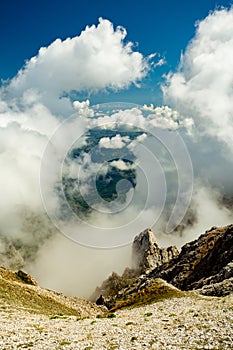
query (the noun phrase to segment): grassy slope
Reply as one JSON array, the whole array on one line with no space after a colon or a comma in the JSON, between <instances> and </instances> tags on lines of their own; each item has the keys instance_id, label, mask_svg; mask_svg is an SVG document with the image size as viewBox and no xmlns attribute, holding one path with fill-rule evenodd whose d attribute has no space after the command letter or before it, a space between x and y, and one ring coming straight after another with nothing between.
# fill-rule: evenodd
<instances>
[{"instance_id":1,"label":"grassy slope","mask_svg":"<svg viewBox=\"0 0 233 350\"><path fill-rule=\"evenodd\" d=\"M136 307L160 301L167 299L173 298L182 297L186 296L187 292L183 292L164 281L158 278L154 280L153 284L146 286L140 290L137 291L124 296L124 300L118 299L116 305L112 309L112 311L123 308L128 307Z\"/></svg>"},{"instance_id":2,"label":"grassy slope","mask_svg":"<svg viewBox=\"0 0 233 350\"><path fill-rule=\"evenodd\" d=\"M18 278L14 272L0 267L0 307L24 308L31 312L36 313L43 314L51 316L56 314L69 315L75 315L80 317L84 317L94 315L100 312L99 308L84 299L78 298L73 298L65 297L63 294L43 289L38 286L29 285L24 283Z\"/></svg>"}]
</instances>

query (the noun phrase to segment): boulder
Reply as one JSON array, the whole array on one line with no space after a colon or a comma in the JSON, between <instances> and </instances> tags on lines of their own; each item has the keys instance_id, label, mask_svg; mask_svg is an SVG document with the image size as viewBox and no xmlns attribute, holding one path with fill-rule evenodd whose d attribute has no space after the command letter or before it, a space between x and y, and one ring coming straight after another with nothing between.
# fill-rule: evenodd
<instances>
[{"instance_id":1,"label":"boulder","mask_svg":"<svg viewBox=\"0 0 233 350\"><path fill-rule=\"evenodd\" d=\"M35 286L39 285L37 283L37 282L32 276L21 270L18 271L14 273L16 274L16 275L23 283Z\"/></svg>"}]
</instances>

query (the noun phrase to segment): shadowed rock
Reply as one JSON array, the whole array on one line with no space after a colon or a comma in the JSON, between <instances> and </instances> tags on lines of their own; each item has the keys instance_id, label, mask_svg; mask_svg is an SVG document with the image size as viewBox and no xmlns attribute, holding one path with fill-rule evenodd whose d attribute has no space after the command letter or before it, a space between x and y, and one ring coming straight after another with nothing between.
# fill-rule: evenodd
<instances>
[{"instance_id":1,"label":"shadowed rock","mask_svg":"<svg viewBox=\"0 0 233 350\"><path fill-rule=\"evenodd\" d=\"M36 281L33 277L21 270L20 270L15 273L18 277L19 277L21 281L27 284L36 286L38 285Z\"/></svg>"},{"instance_id":2,"label":"shadowed rock","mask_svg":"<svg viewBox=\"0 0 233 350\"><path fill-rule=\"evenodd\" d=\"M233 225L219 228L214 227L203 234L197 239L183 246L179 255L169 262L168 266L162 266L153 270L150 277L159 277L164 279L178 288L184 290L199 289L207 284L219 283L233 275L233 267L232 263L233 257Z\"/></svg>"}]
</instances>

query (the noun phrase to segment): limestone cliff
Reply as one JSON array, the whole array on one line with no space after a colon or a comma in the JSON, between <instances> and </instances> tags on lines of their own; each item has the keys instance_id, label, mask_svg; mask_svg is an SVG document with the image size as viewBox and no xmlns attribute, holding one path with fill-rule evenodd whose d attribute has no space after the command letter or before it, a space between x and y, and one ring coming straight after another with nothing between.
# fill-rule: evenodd
<instances>
[{"instance_id":1,"label":"limestone cliff","mask_svg":"<svg viewBox=\"0 0 233 350\"><path fill-rule=\"evenodd\" d=\"M132 260L133 268L138 271L142 273L147 270L151 270L156 268L168 262L175 257L179 255L178 249L174 246L166 248L160 248L157 243L153 231L150 229L146 229L137 236L135 238L132 245Z\"/></svg>"}]
</instances>

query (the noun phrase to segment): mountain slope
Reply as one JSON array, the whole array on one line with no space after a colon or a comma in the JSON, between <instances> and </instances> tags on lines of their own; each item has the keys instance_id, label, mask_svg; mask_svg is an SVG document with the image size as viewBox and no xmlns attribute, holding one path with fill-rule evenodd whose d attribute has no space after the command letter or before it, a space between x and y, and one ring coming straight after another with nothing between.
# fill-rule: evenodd
<instances>
[{"instance_id":1,"label":"mountain slope","mask_svg":"<svg viewBox=\"0 0 233 350\"><path fill-rule=\"evenodd\" d=\"M99 307L86 300L79 298L72 298L64 296L63 294L41 288L37 284L30 276L22 272L20 273L16 273L10 270L0 267L0 307L2 308L25 309L33 313L43 314L52 316L56 314L69 315L75 315L79 317L85 317L102 313Z\"/></svg>"}]
</instances>

